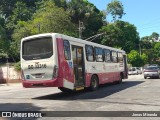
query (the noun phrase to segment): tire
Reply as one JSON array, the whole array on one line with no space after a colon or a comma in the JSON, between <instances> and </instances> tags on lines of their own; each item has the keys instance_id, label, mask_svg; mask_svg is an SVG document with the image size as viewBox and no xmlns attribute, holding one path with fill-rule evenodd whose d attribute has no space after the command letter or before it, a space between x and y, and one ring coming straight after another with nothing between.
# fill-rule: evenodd
<instances>
[{"instance_id":1,"label":"tire","mask_svg":"<svg viewBox=\"0 0 160 120\"><path fill-rule=\"evenodd\" d=\"M91 78L90 88L88 88L92 91L94 91L98 89L98 83L99 85L97 76L93 75Z\"/></svg>"},{"instance_id":2,"label":"tire","mask_svg":"<svg viewBox=\"0 0 160 120\"><path fill-rule=\"evenodd\" d=\"M144 79L148 78L144 76Z\"/></svg>"},{"instance_id":3,"label":"tire","mask_svg":"<svg viewBox=\"0 0 160 120\"><path fill-rule=\"evenodd\" d=\"M62 87L58 87L58 89L59 89L64 93L72 93L73 91L69 89Z\"/></svg>"},{"instance_id":4,"label":"tire","mask_svg":"<svg viewBox=\"0 0 160 120\"><path fill-rule=\"evenodd\" d=\"M123 75L121 74L120 73L120 78L118 82L118 84L121 84L123 79Z\"/></svg>"},{"instance_id":5,"label":"tire","mask_svg":"<svg viewBox=\"0 0 160 120\"><path fill-rule=\"evenodd\" d=\"M160 75L159 73L158 79L160 79Z\"/></svg>"}]
</instances>

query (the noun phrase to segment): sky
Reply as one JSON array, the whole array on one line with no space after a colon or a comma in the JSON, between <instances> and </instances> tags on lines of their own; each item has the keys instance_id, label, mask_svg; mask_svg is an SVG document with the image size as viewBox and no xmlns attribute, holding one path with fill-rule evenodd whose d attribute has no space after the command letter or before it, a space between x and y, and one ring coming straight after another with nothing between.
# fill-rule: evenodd
<instances>
[{"instance_id":1,"label":"sky","mask_svg":"<svg viewBox=\"0 0 160 120\"><path fill-rule=\"evenodd\" d=\"M131 24L134 24L137 28L138 34L139 32L140 37L149 36L154 32L158 32L156 33L160 34L160 0L120 0L122 3L124 7L124 12L126 13L122 18L121 20L128 22ZM111 2L111 0L87 0L92 3L100 10L106 10L107 6L107 4ZM108 15L107 19L110 23L111 21L111 17L109 16Z\"/></svg>"}]
</instances>

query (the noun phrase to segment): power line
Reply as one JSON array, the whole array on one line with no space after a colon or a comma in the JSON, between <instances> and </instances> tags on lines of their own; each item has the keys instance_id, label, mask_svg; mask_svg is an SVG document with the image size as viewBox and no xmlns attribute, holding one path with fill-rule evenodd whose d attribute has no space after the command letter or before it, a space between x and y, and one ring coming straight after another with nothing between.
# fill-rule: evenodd
<instances>
[{"instance_id":1,"label":"power line","mask_svg":"<svg viewBox=\"0 0 160 120\"><path fill-rule=\"evenodd\" d=\"M158 17L154 19L145 23L140 26L141 27L153 24L153 20L154 22L154 23L158 21L160 21L160 17Z\"/></svg>"},{"instance_id":2,"label":"power line","mask_svg":"<svg viewBox=\"0 0 160 120\"><path fill-rule=\"evenodd\" d=\"M98 34L97 34L86 39L84 40L88 41L89 40L92 41L98 37L106 34L106 32ZM91 39L92 40L90 40L90 39Z\"/></svg>"},{"instance_id":3,"label":"power line","mask_svg":"<svg viewBox=\"0 0 160 120\"><path fill-rule=\"evenodd\" d=\"M141 28L137 29L137 31L145 31L143 30L148 31L155 31L153 32L157 31L160 32L160 24L156 24L158 25L155 24L154 25L148 26Z\"/></svg>"},{"instance_id":4,"label":"power line","mask_svg":"<svg viewBox=\"0 0 160 120\"><path fill-rule=\"evenodd\" d=\"M149 26L147 27L146 27L138 29L139 30L143 30L146 29L144 30L149 29L156 28L160 28L160 26Z\"/></svg>"}]
</instances>

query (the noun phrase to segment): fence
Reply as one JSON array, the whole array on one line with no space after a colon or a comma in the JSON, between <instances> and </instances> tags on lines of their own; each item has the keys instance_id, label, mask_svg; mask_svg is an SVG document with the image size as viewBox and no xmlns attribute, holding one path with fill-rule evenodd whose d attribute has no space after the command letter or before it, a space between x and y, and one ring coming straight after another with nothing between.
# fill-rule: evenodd
<instances>
[{"instance_id":1,"label":"fence","mask_svg":"<svg viewBox=\"0 0 160 120\"><path fill-rule=\"evenodd\" d=\"M21 77L20 72L15 71L15 70L13 66L9 66L9 64L6 66L0 67L0 83L8 83L6 82L12 83L17 82L21 82Z\"/></svg>"}]
</instances>

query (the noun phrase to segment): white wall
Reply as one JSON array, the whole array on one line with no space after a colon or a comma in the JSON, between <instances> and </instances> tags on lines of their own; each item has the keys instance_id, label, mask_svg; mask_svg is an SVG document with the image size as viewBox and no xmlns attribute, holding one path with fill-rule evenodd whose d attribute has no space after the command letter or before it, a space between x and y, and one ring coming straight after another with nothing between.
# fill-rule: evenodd
<instances>
[{"instance_id":1,"label":"white wall","mask_svg":"<svg viewBox=\"0 0 160 120\"><path fill-rule=\"evenodd\" d=\"M15 80L20 79L20 73L19 73L16 71L15 71L14 67L10 66L12 67L8 67L6 66L4 67L0 67L0 79L7 79L8 78L10 80Z\"/></svg>"}]
</instances>

